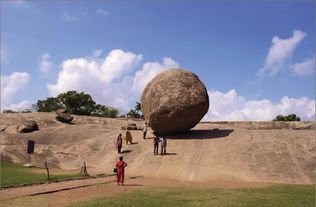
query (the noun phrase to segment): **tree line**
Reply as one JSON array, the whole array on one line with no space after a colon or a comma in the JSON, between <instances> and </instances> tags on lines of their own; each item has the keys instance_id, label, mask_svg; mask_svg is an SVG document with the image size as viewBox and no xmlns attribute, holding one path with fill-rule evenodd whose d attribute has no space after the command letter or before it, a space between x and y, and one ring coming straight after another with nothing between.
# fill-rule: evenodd
<instances>
[{"instance_id":1,"label":"tree line","mask_svg":"<svg viewBox=\"0 0 316 207\"><path fill-rule=\"evenodd\" d=\"M59 109L66 109L67 112L71 114L80 115L93 116L114 118L118 117L119 111L117 108L98 104L94 101L90 95L83 92L79 93L76 91L67 91L69 92L59 94L57 97L49 97L44 100L38 100L37 103L32 105L33 110L39 112L51 112L56 111ZM144 118L141 109L141 104L137 101L135 107L133 108L126 114L121 115L121 117L125 117ZM295 114L290 114L286 116L281 115L277 115L272 121L298 121L302 120ZM13 110L9 109L7 110L3 110L3 113L16 113L18 112ZM25 109L19 112L25 113L29 113L32 111L29 109Z\"/></svg>"},{"instance_id":2,"label":"tree line","mask_svg":"<svg viewBox=\"0 0 316 207\"><path fill-rule=\"evenodd\" d=\"M40 112L53 112L59 109L65 109L68 113L78 115L94 116L103 117L115 118L119 116L119 109L112 107L99 104L96 103L89 94L83 92L79 93L76 91L69 91L65 93L62 93L55 97L49 97L43 100L38 100L37 103L32 105L32 109L24 109L20 111L16 111L9 109L1 111L4 113L29 113L33 111ZM126 114L121 115L121 117L126 117L143 118L140 103L136 101L136 106L132 109Z\"/></svg>"}]
</instances>

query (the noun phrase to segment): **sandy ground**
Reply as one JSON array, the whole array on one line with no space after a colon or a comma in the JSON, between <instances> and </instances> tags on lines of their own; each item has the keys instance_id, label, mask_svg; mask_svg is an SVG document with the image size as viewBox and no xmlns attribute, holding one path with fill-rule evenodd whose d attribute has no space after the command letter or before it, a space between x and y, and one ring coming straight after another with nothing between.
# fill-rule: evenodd
<instances>
[{"instance_id":1,"label":"sandy ground","mask_svg":"<svg viewBox=\"0 0 316 207\"><path fill-rule=\"evenodd\" d=\"M279 122L208 122L199 124L191 130L181 134L168 136L167 156L153 156L152 131L148 131L148 139L143 140L141 130L131 130L134 144L130 145L124 145L122 150L124 159L128 164L128 171L131 176L142 176L160 179L176 179L180 181L209 182L214 180L244 182L261 182L310 184L315 182L315 122L297 122L293 123ZM31 113L27 114L1 114L0 122L2 131L1 136L1 160L24 164L27 160L26 147L27 140L35 140L35 153L31 156L32 164L43 167L46 160L50 168L57 168L79 172L84 161L88 164L88 174L112 174L114 165L120 155L116 153L115 144L116 138L119 133L126 133L120 128L130 123L136 123L138 127L143 126L144 121L128 119L114 119L79 116L74 116L74 124L66 124L55 121L55 113ZM36 120L39 125L39 130L34 132L24 134L16 132L16 126L24 120Z\"/></svg>"},{"instance_id":2,"label":"sandy ground","mask_svg":"<svg viewBox=\"0 0 316 207\"><path fill-rule=\"evenodd\" d=\"M32 206L61 206L75 202L88 200L93 198L110 196L116 193L127 192L140 189L144 189L152 187L160 187L203 188L248 188L255 187L257 188L269 186L271 184L266 183L227 181L219 181L197 182L184 181L165 179L158 179L142 177L138 177L133 179L127 179L124 186L118 186L115 181L114 177L108 177L106 178L70 181L33 186L7 189L0 191L2 206L17 206L21 207Z\"/></svg>"}]
</instances>

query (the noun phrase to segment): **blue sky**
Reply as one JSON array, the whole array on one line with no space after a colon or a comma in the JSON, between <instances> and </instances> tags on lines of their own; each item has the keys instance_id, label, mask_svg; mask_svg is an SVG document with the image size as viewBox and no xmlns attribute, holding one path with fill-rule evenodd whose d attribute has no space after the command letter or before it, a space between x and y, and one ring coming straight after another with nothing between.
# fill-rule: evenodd
<instances>
[{"instance_id":1,"label":"blue sky","mask_svg":"<svg viewBox=\"0 0 316 207\"><path fill-rule=\"evenodd\" d=\"M306 120L315 119L315 50L315 6L313 1L265 2L230 2L202 1L196 2L182 1L153 1L149 2L133 1L124 2L90 1L1 1L1 46L2 108L24 108L41 99L69 90L83 91L91 94L98 103L115 106L126 112L139 98L142 90L148 81L161 71L175 67L187 69L197 74L204 83L209 93L211 104L205 120L268 120L277 114L296 113Z\"/></svg>"}]
</instances>

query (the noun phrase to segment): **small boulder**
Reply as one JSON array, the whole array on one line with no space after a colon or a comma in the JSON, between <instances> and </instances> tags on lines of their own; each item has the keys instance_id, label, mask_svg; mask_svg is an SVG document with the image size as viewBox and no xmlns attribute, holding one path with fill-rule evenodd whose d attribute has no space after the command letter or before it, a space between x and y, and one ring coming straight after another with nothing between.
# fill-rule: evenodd
<instances>
[{"instance_id":1,"label":"small boulder","mask_svg":"<svg viewBox=\"0 0 316 207\"><path fill-rule=\"evenodd\" d=\"M0 131L5 131L7 127L6 125L0 125Z\"/></svg>"},{"instance_id":2,"label":"small boulder","mask_svg":"<svg viewBox=\"0 0 316 207\"><path fill-rule=\"evenodd\" d=\"M56 111L56 119L61 122L66 123L72 123L70 122L74 119L73 118L68 112L67 114L65 109L60 109Z\"/></svg>"},{"instance_id":3,"label":"small boulder","mask_svg":"<svg viewBox=\"0 0 316 207\"><path fill-rule=\"evenodd\" d=\"M30 120L29 121L25 121L21 124L18 126L17 127L17 131L21 133L27 133L38 130L38 125L36 121Z\"/></svg>"},{"instance_id":4,"label":"small boulder","mask_svg":"<svg viewBox=\"0 0 316 207\"><path fill-rule=\"evenodd\" d=\"M134 123L130 123L127 125L127 129L130 130L137 130L137 125Z\"/></svg>"}]
</instances>

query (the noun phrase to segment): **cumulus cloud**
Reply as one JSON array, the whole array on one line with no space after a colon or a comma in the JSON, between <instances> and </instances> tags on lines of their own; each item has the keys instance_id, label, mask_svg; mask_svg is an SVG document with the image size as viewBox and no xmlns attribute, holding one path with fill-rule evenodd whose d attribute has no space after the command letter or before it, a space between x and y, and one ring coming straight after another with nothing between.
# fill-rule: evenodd
<instances>
[{"instance_id":1,"label":"cumulus cloud","mask_svg":"<svg viewBox=\"0 0 316 207\"><path fill-rule=\"evenodd\" d=\"M20 90L24 88L28 82L30 77L31 76L27 73L25 72L19 73L21 72L15 72L8 76L1 76L1 106L6 106L6 105L11 103L11 102L18 92Z\"/></svg>"},{"instance_id":2,"label":"cumulus cloud","mask_svg":"<svg viewBox=\"0 0 316 207\"><path fill-rule=\"evenodd\" d=\"M50 95L55 96L66 91L71 90L82 91L90 94L97 103L103 104L116 107L125 111L127 111L139 100L142 90L149 80L163 70L180 66L177 62L170 58L163 58L162 63L156 62L150 62L144 63L142 67L138 71L134 71L139 65L143 57L141 54L135 54L130 52L126 52L122 50L117 49L113 50L102 59L90 58L76 58L63 61L56 84L48 84Z\"/></svg>"},{"instance_id":3,"label":"cumulus cloud","mask_svg":"<svg viewBox=\"0 0 316 207\"><path fill-rule=\"evenodd\" d=\"M102 16L108 18L109 14L109 12L107 10L103 9L98 9L96 12L97 15Z\"/></svg>"},{"instance_id":4,"label":"cumulus cloud","mask_svg":"<svg viewBox=\"0 0 316 207\"><path fill-rule=\"evenodd\" d=\"M315 100L311 100L307 97L295 98L291 98L286 96L281 99L278 103L272 103L271 100L247 100L245 97L239 96L235 90L231 90L226 93L221 92L217 91L208 91L209 96L210 100L210 108L208 112L202 120L210 120L241 121L245 121L249 120L254 121L270 121L274 119L279 114L283 115L287 115L292 113L296 114L303 120L315 120Z\"/></svg>"},{"instance_id":5,"label":"cumulus cloud","mask_svg":"<svg viewBox=\"0 0 316 207\"><path fill-rule=\"evenodd\" d=\"M148 82L158 74L163 71L167 69L174 68L179 68L179 64L171 58L163 58L163 61L161 65L159 62L148 62L143 65L142 69L136 72L135 74L133 88L135 91L142 92L142 91Z\"/></svg>"},{"instance_id":6,"label":"cumulus cloud","mask_svg":"<svg viewBox=\"0 0 316 207\"><path fill-rule=\"evenodd\" d=\"M128 99L132 85L132 78L125 75L134 69L139 64L142 59L142 55L135 54L117 49L111 51L104 59L96 60L90 60L86 58L76 58L63 61L61 70L59 73L56 84L48 84L49 93L54 96L66 91L71 90L83 91L89 93L99 103L105 104L128 110L129 104Z\"/></svg>"},{"instance_id":7,"label":"cumulus cloud","mask_svg":"<svg viewBox=\"0 0 316 207\"><path fill-rule=\"evenodd\" d=\"M292 37L291 37L287 39L282 39L277 36L273 37L272 41L272 45L269 50L268 54L266 58L264 66L258 71L258 75L262 75L267 74L272 76L283 70L287 68L291 59L292 55L294 51L298 45L304 38L307 34L299 30L294 30L293 33Z\"/></svg>"},{"instance_id":8,"label":"cumulus cloud","mask_svg":"<svg viewBox=\"0 0 316 207\"><path fill-rule=\"evenodd\" d=\"M315 71L315 57L308 59L305 60L305 61L298 63L296 63L290 66L293 72L299 76L303 76L313 74Z\"/></svg>"},{"instance_id":9,"label":"cumulus cloud","mask_svg":"<svg viewBox=\"0 0 316 207\"><path fill-rule=\"evenodd\" d=\"M50 54L46 52L41 55L41 60L39 64L39 68L42 73L47 73L51 70L52 66L53 65L51 61L50 62L51 56L49 55Z\"/></svg>"},{"instance_id":10,"label":"cumulus cloud","mask_svg":"<svg viewBox=\"0 0 316 207\"><path fill-rule=\"evenodd\" d=\"M32 102L28 100L24 100L16 104L12 104L7 107L3 108L6 109L10 109L14 111L20 112L26 109L31 109L32 105Z\"/></svg>"}]
</instances>

